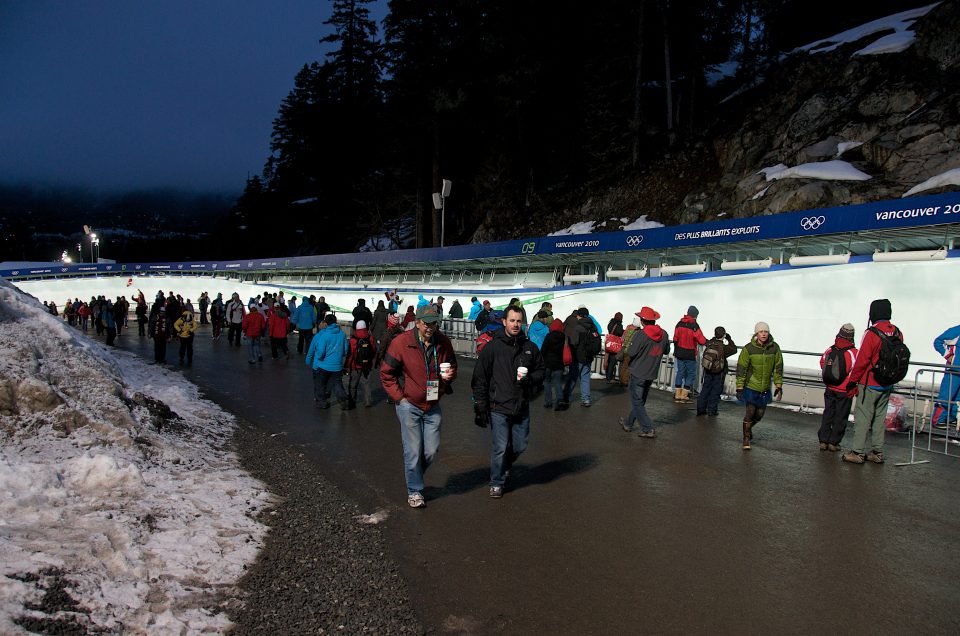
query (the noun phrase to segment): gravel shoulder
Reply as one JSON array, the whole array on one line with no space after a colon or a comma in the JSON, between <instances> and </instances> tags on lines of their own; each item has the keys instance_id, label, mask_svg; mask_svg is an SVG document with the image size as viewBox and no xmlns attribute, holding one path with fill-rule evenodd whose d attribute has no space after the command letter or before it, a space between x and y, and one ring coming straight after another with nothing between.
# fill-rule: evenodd
<instances>
[{"instance_id":1,"label":"gravel shoulder","mask_svg":"<svg viewBox=\"0 0 960 636\"><path fill-rule=\"evenodd\" d=\"M264 511L261 521L271 527L261 554L238 584L243 597L228 613L235 624L232 634L297 633L349 633L420 634L425 632L414 613L407 588L396 563L387 553L385 540L379 526L360 522L360 508L322 476L318 468L280 438L273 437L241 420L234 437L243 467L266 484L279 501L275 508Z\"/></svg>"}]
</instances>

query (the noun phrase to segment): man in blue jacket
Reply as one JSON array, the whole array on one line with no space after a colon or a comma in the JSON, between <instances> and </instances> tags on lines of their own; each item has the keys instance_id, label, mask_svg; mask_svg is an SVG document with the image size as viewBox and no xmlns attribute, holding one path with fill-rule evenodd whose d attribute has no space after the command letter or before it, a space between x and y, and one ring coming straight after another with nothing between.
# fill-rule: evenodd
<instances>
[{"instance_id":1,"label":"man in blue jacket","mask_svg":"<svg viewBox=\"0 0 960 636\"><path fill-rule=\"evenodd\" d=\"M931 422L936 428L947 428L949 422L956 422L958 410L958 399L960 399L960 368L955 357L956 344L960 338L960 324L948 329L937 337L933 343L934 348L944 359L947 367L940 388Z\"/></svg>"},{"instance_id":2,"label":"man in blue jacket","mask_svg":"<svg viewBox=\"0 0 960 636\"><path fill-rule=\"evenodd\" d=\"M291 316L291 319L298 331L298 336L297 350L298 354L303 353L305 349L309 350L317 322L317 314L314 302L310 299L305 299Z\"/></svg>"},{"instance_id":3,"label":"man in blue jacket","mask_svg":"<svg viewBox=\"0 0 960 636\"><path fill-rule=\"evenodd\" d=\"M468 316L468 320L475 321L477 317L483 309L483 306L475 296L471 298L472 305Z\"/></svg>"},{"instance_id":4,"label":"man in blue jacket","mask_svg":"<svg viewBox=\"0 0 960 636\"><path fill-rule=\"evenodd\" d=\"M338 325L336 316L331 313L325 316L324 320L327 325L311 342L305 359L306 365L313 370L315 400L318 407L322 409L330 408L326 395L328 385L343 410L348 410L349 406L346 397L346 393L342 384L342 373L344 360L349 353L349 341Z\"/></svg>"}]
</instances>

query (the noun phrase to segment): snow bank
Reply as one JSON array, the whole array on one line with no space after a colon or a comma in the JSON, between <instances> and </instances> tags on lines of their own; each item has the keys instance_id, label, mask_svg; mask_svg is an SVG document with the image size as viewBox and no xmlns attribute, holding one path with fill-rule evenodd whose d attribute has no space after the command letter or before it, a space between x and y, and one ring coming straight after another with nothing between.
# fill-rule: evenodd
<instances>
[{"instance_id":1,"label":"snow bank","mask_svg":"<svg viewBox=\"0 0 960 636\"><path fill-rule=\"evenodd\" d=\"M871 179L870 175L864 173L846 161L838 160L832 160L823 162L804 163L793 167L788 167L783 164L760 169L757 173L763 173L768 181L786 178L809 178L827 180L848 180L861 181Z\"/></svg>"},{"instance_id":2,"label":"snow bank","mask_svg":"<svg viewBox=\"0 0 960 636\"><path fill-rule=\"evenodd\" d=\"M844 44L856 42L866 37L887 31L895 31L891 34L883 37L866 47L854 53L854 55L863 55L898 52L906 49L911 45L915 37L914 33L909 30L915 20L927 14L940 2L902 12L872 21L835 35L797 48L790 52L822 53L832 51Z\"/></svg>"},{"instance_id":3,"label":"snow bank","mask_svg":"<svg viewBox=\"0 0 960 636\"><path fill-rule=\"evenodd\" d=\"M546 236L560 236L584 234L592 233L596 227L604 224L604 221L583 221L585 222L576 223L564 229L549 234ZM652 220L648 220L647 215L642 215L632 222L627 223L630 218L614 219L624 223L621 231L631 231L650 228L663 227L663 224Z\"/></svg>"},{"instance_id":4,"label":"snow bank","mask_svg":"<svg viewBox=\"0 0 960 636\"><path fill-rule=\"evenodd\" d=\"M928 190L950 185L960 186L960 168L956 168L930 178L919 184L909 189L902 197L907 197Z\"/></svg>"},{"instance_id":5,"label":"snow bank","mask_svg":"<svg viewBox=\"0 0 960 636\"><path fill-rule=\"evenodd\" d=\"M30 619L75 623L83 632L188 633L222 631L230 627L217 596L234 584L257 553L266 530L253 516L272 502L263 485L239 469L237 457L227 449L235 422L231 416L199 397L197 388L175 373L143 363L133 355L110 350L86 338L44 311L41 304L0 280L0 633L26 633L16 622ZM39 604L48 588L60 585L70 597L54 611ZM177 414L167 417L159 399Z\"/></svg>"}]
</instances>

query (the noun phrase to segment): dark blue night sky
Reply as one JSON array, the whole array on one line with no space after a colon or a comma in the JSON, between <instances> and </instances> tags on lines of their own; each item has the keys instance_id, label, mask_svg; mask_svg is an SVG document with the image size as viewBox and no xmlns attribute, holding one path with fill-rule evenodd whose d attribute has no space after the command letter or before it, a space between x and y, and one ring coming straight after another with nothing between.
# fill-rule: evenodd
<instances>
[{"instance_id":1,"label":"dark blue night sky","mask_svg":"<svg viewBox=\"0 0 960 636\"><path fill-rule=\"evenodd\" d=\"M304 63L322 59L324 51L318 41L326 32L331 3L320 0L285 0L281 3L235 0L230 2L167 0L163 2L0 0L0 182L78 186L104 191L162 187L200 191L240 192L248 173L259 173L268 155L272 121L283 98L292 87L294 75Z\"/></svg>"}]
</instances>

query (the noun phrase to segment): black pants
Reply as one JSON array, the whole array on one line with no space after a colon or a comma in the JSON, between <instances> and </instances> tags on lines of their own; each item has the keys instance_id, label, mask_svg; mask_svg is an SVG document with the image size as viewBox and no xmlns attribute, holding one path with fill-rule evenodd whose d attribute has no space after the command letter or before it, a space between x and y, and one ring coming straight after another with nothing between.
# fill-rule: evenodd
<instances>
[{"instance_id":1,"label":"black pants","mask_svg":"<svg viewBox=\"0 0 960 636\"><path fill-rule=\"evenodd\" d=\"M186 355L187 364L192 364L193 352L193 346L194 336L192 335L186 338L179 338L180 342L179 353L179 359L182 364Z\"/></svg>"},{"instance_id":2,"label":"black pants","mask_svg":"<svg viewBox=\"0 0 960 636\"><path fill-rule=\"evenodd\" d=\"M270 337L271 351L272 358L278 358L278 349L288 356L289 356L289 352L286 337L280 338L274 337Z\"/></svg>"},{"instance_id":3,"label":"black pants","mask_svg":"<svg viewBox=\"0 0 960 636\"><path fill-rule=\"evenodd\" d=\"M703 376L703 382L697 402L697 414L706 414L717 415L721 395L724 383L726 377L724 373L712 373L704 371Z\"/></svg>"},{"instance_id":4,"label":"black pants","mask_svg":"<svg viewBox=\"0 0 960 636\"><path fill-rule=\"evenodd\" d=\"M155 361L159 363L165 363L166 343L166 337L154 337L155 357Z\"/></svg>"},{"instance_id":5,"label":"black pants","mask_svg":"<svg viewBox=\"0 0 960 636\"><path fill-rule=\"evenodd\" d=\"M117 333L116 327L106 327L106 344L109 346L114 346L114 341L116 337Z\"/></svg>"},{"instance_id":6,"label":"black pants","mask_svg":"<svg viewBox=\"0 0 960 636\"><path fill-rule=\"evenodd\" d=\"M314 334L313 333L312 329L298 329L298 336L297 353L303 353L309 350L310 345Z\"/></svg>"},{"instance_id":7,"label":"black pants","mask_svg":"<svg viewBox=\"0 0 960 636\"><path fill-rule=\"evenodd\" d=\"M241 346L241 334L240 330L241 326L241 323L230 323L228 327L228 340L231 345L235 342L237 346Z\"/></svg>"},{"instance_id":8,"label":"black pants","mask_svg":"<svg viewBox=\"0 0 960 636\"><path fill-rule=\"evenodd\" d=\"M824 409L821 425L818 432L818 437L820 442L839 446L845 432L853 403L853 397L848 397L846 393L826 389L824 393Z\"/></svg>"}]
</instances>

